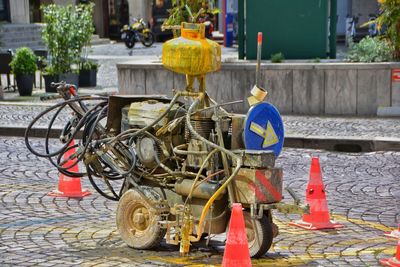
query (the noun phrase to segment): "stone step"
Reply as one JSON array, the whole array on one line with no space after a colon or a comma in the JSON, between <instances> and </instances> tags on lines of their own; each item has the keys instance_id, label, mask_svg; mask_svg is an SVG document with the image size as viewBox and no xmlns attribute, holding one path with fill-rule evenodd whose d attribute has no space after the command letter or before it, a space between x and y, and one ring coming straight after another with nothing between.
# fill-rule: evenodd
<instances>
[{"instance_id":1,"label":"stone step","mask_svg":"<svg viewBox=\"0 0 400 267\"><path fill-rule=\"evenodd\" d=\"M0 33L4 33L21 32L41 32L43 27L43 25L31 24L5 24L0 27Z\"/></svg>"},{"instance_id":2,"label":"stone step","mask_svg":"<svg viewBox=\"0 0 400 267\"><path fill-rule=\"evenodd\" d=\"M102 38L98 37L100 36L96 34L93 34L92 37L91 41L91 45L95 45L108 44L110 43L110 39Z\"/></svg>"},{"instance_id":3,"label":"stone step","mask_svg":"<svg viewBox=\"0 0 400 267\"><path fill-rule=\"evenodd\" d=\"M14 33L12 34L3 34L5 35L0 34L0 38L3 42L4 40L6 41L18 39L23 38L30 38L39 39L41 40L42 38L40 33L22 33L18 34Z\"/></svg>"},{"instance_id":4,"label":"stone step","mask_svg":"<svg viewBox=\"0 0 400 267\"><path fill-rule=\"evenodd\" d=\"M45 46L42 39L41 35L43 26L42 24L5 24L0 27L0 34L1 50L6 50L10 49L14 50L19 47L26 46L32 48L44 48Z\"/></svg>"},{"instance_id":5,"label":"stone step","mask_svg":"<svg viewBox=\"0 0 400 267\"><path fill-rule=\"evenodd\" d=\"M30 42L32 43L20 43L10 44L6 46L2 46L0 49L1 52L5 52L10 49L15 52L16 50L17 49L21 47L28 47L34 51L35 50L42 50L46 48L43 44L35 42Z\"/></svg>"},{"instance_id":6,"label":"stone step","mask_svg":"<svg viewBox=\"0 0 400 267\"><path fill-rule=\"evenodd\" d=\"M32 49L32 50L40 48L40 49L44 49L45 47L45 45L41 43L37 42L29 42L25 43L18 43L10 44L6 46L5 46L1 48L6 50L10 49L13 50L15 52L16 49L23 47L28 47Z\"/></svg>"},{"instance_id":7,"label":"stone step","mask_svg":"<svg viewBox=\"0 0 400 267\"><path fill-rule=\"evenodd\" d=\"M42 38L37 36L27 36L21 35L23 36L20 36L12 38L6 37L8 38L2 38L0 37L1 42L4 43L17 42L34 41L42 41Z\"/></svg>"}]
</instances>

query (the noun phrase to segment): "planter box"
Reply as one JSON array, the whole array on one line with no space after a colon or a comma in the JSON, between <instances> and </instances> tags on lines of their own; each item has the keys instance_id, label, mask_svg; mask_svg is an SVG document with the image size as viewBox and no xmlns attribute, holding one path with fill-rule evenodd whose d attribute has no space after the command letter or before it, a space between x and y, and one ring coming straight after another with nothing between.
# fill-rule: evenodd
<instances>
[{"instance_id":1,"label":"planter box","mask_svg":"<svg viewBox=\"0 0 400 267\"><path fill-rule=\"evenodd\" d=\"M392 107L397 94L400 100L400 95L392 87L392 69L400 69L400 63L389 62L383 63L308 63L296 62L276 64L266 63L261 63L261 85L269 92L266 100L276 106L282 114L321 115L343 115L376 116L379 107ZM160 62L142 61L131 62L117 64L119 90L120 94L160 94L172 96L172 89L185 90L185 76L165 69ZM222 64L221 70L210 74L206 76L206 88L211 97L219 103L223 103L238 100L244 100L242 104L238 104L225 107L229 112L246 113L248 109L247 98L250 94L251 89L255 83L255 76L256 63L247 61L236 61Z\"/></svg>"},{"instance_id":2,"label":"planter box","mask_svg":"<svg viewBox=\"0 0 400 267\"><path fill-rule=\"evenodd\" d=\"M82 87L96 87L97 83L97 70L81 70L79 74L79 86Z\"/></svg>"},{"instance_id":3,"label":"planter box","mask_svg":"<svg viewBox=\"0 0 400 267\"><path fill-rule=\"evenodd\" d=\"M51 87L51 83L57 83L63 81L69 84L71 84L75 85L78 90L79 78L79 74L73 73L64 73L66 74L52 75L43 75L45 82L45 89L46 93L57 93L56 87Z\"/></svg>"},{"instance_id":4,"label":"planter box","mask_svg":"<svg viewBox=\"0 0 400 267\"><path fill-rule=\"evenodd\" d=\"M46 93L56 93L56 87L52 87L51 84L51 83L56 82L54 83L59 82L59 78L58 75L43 75L43 77L45 81L45 89Z\"/></svg>"},{"instance_id":5,"label":"planter box","mask_svg":"<svg viewBox=\"0 0 400 267\"><path fill-rule=\"evenodd\" d=\"M78 90L79 82L79 74L75 73L64 73L59 75L59 81L64 81L68 84L70 84L75 85Z\"/></svg>"}]
</instances>

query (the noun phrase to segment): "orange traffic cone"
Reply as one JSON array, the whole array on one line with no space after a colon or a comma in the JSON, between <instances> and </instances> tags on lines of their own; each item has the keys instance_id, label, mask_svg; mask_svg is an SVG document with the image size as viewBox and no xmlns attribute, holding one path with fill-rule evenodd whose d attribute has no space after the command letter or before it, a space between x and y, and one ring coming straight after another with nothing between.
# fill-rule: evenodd
<instances>
[{"instance_id":1,"label":"orange traffic cone","mask_svg":"<svg viewBox=\"0 0 400 267\"><path fill-rule=\"evenodd\" d=\"M246 233L244 219L242 211L242 205L239 203L234 203L233 206L231 217L229 225L229 229L223 258L222 267L243 267L252 266L251 263L250 255Z\"/></svg>"},{"instance_id":2,"label":"orange traffic cone","mask_svg":"<svg viewBox=\"0 0 400 267\"><path fill-rule=\"evenodd\" d=\"M393 230L392 232L385 232L384 235L388 237L399 239L400 239L400 225L399 223L398 228L397 230Z\"/></svg>"},{"instance_id":3,"label":"orange traffic cone","mask_svg":"<svg viewBox=\"0 0 400 267\"><path fill-rule=\"evenodd\" d=\"M58 190L53 191L48 193L48 196L61 197L81 198L87 196L92 193L86 190L82 192L81 182L80 178L76 178L70 177L60 173L58 186ZM69 149L65 152L64 156L64 160L66 160L72 156L75 152L75 148L70 148L74 146L74 141L73 139L69 145L68 144ZM77 163L76 165L68 169L68 171L76 173L80 171ZM69 160L63 164L63 168L67 168L73 164L73 160Z\"/></svg>"},{"instance_id":4,"label":"orange traffic cone","mask_svg":"<svg viewBox=\"0 0 400 267\"><path fill-rule=\"evenodd\" d=\"M383 259L380 260L380 263L385 266L396 267L400 267L400 240L398 240L397 249L395 257L391 258Z\"/></svg>"},{"instance_id":5,"label":"orange traffic cone","mask_svg":"<svg viewBox=\"0 0 400 267\"><path fill-rule=\"evenodd\" d=\"M291 222L290 225L300 227L309 230L332 229L343 227L343 225L337 223L330 220L330 217L326 197L324 183L323 185L321 170L318 158L312 158L312 161L309 181L306 192L306 202L310 207L310 214L304 214L302 220Z\"/></svg>"}]
</instances>

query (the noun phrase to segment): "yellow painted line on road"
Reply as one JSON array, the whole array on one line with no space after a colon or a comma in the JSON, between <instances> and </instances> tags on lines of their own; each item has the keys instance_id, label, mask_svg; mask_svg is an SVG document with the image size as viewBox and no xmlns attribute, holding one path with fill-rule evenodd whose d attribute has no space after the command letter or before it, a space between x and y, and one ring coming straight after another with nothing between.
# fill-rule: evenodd
<instances>
[{"instance_id":1,"label":"yellow painted line on road","mask_svg":"<svg viewBox=\"0 0 400 267\"><path fill-rule=\"evenodd\" d=\"M283 266L281 267L289 266L304 265L309 263L315 260L324 259L334 259L346 257L355 257L361 255L369 255L373 254L373 255L382 253L389 256L395 254L395 248L377 247L378 248L360 249L350 248L342 252L330 252L328 253L311 255L307 254L301 255L297 255L293 257L287 258L270 258L266 259L252 260L253 266Z\"/></svg>"},{"instance_id":2,"label":"yellow painted line on road","mask_svg":"<svg viewBox=\"0 0 400 267\"><path fill-rule=\"evenodd\" d=\"M209 257L206 255L201 255L203 256L199 256L179 257L160 257L158 256L144 257L146 260L164 262L168 263L177 264L194 267L204 267L208 266L210 267L215 266L219 266L220 265L205 264L201 264L192 262L190 261L199 260Z\"/></svg>"},{"instance_id":3,"label":"yellow painted line on road","mask_svg":"<svg viewBox=\"0 0 400 267\"><path fill-rule=\"evenodd\" d=\"M380 237L369 238L367 239L364 238L364 240L360 235L360 239L358 239L344 240L337 243L336 244L336 245L349 246L354 245L361 242L366 243L370 243L368 244L375 243L379 243L384 242L388 240L388 238L384 236Z\"/></svg>"},{"instance_id":4,"label":"yellow painted line on road","mask_svg":"<svg viewBox=\"0 0 400 267\"><path fill-rule=\"evenodd\" d=\"M350 218L340 215L332 215L332 217L336 220L343 221L347 221L357 225L367 226L378 230L385 231L392 231L393 229L393 228L385 226L385 225L373 222L365 221L360 219L356 219Z\"/></svg>"}]
</instances>

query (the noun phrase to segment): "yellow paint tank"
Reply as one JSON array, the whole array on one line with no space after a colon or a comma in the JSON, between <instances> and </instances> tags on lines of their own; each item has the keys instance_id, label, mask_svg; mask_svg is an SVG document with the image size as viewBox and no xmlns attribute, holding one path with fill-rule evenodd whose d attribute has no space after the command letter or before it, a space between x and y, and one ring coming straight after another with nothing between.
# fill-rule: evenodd
<instances>
[{"instance_id":1,"label":"yellow paint tank","mask_svg":"<svg viewBox=\"0 0 400 267\"><path fill-rule=\"evenodd\" d=\"M196 76L219 70L221 66L221 47L215 42L205 38L205 28L204 24L200 24L182 23L181 28L181 37L175 38L165 43L164 42L162 53L162 62L165 68L178 73Z\"/></svg>"}]
</instances>

